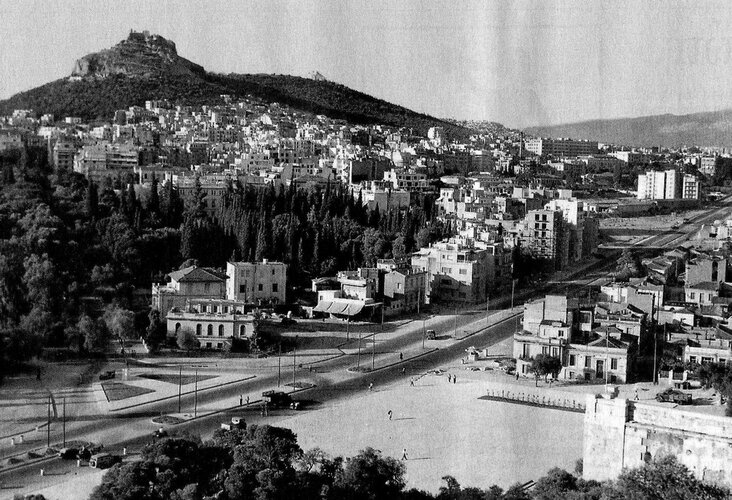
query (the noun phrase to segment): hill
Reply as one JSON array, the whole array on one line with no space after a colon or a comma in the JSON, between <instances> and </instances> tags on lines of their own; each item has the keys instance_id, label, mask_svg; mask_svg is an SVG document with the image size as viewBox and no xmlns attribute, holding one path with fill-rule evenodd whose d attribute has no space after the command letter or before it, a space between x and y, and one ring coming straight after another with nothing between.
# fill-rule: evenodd
<instances>
[{"instance_id":1,"label":"hill","mask_svg":"<svg viewBox=\"0 0 732 500\"><path fill-rule=\"evenodd\" d=\"M608 143L631 146L658 146L671 147L696 145L702 147L732 147L732 110L682 115L667 114L634 118L606 120L595 120L563 125L526 128L527 133L544 137L569 137L577 139L588 139Z\"/></svg>"},{"instance_id":2,"label":"hill","mask_svg":"<svg viewBox=\"0 0 732 500\"><path fill-rule=\"evenodd\" d=\"M360 124L382 124L400 127L412 127L424 134L429 127L440 126L452 137L463 137L473 132L468 128L416 112L321 78L313 79L284 75L252 74L221 74L206 72L204 68L178 55L174 42L157 35L132 32L127 39L109 49L85 56L77 61L70 77L57 80L27 91L19 93L0 103L0 114L8 114L15 109L32 109L40 113L52 113L57 116L77 116L87 119L110 119L115 111L136 105L142 107L147 99L167 99L175 103L191 105L219 103L222 93L240 97L250 95L268 102L278 102L300 110Z\"/></svg>"}]
</instances>

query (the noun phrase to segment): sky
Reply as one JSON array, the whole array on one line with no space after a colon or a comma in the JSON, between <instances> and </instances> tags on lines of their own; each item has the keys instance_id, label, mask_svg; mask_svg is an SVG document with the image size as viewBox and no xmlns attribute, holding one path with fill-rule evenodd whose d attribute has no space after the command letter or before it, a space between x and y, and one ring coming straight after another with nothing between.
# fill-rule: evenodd
<instances>
[{"instance_id":1,"label":"sky","mask_svg":"<svg viewBox=\"0 0 732 500\"><path fill-rule=\"evenodd\" d=\"M694 1L492 0L286 1L274 0L214 1L0 0L0 99L70 74L76 59L111 46L125 38L130 30L148 30L175 41L180 55L216 72L295 74L303 77L317 70L327 78L372 95L438 117L497 121L513 127L567 123L593 119L645 116L664 113L683 114L732 108L732 3L725 1Z\"/></svg>"}]
</instances>

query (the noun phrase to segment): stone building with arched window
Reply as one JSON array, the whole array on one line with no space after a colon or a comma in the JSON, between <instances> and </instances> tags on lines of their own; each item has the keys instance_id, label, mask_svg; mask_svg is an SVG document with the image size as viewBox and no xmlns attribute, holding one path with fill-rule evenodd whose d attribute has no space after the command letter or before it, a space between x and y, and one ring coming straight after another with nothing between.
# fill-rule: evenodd
<instances>
[{"instance_id":1,"label":"stone building with arched window","mask_svg":"<svg viewBox=\"0 0 732 500\"><path fill-rule=\"evenodd\" d=\"M170 310L167 317L167 333L169 337L176 337L181 330L189 330L195 334L202 349L222 350L229 347L234 338L243 339L251 338L255 331L255 319L253 315L246 313L244 303L240 301L234 301L219 299L199 299L187 301L185 307L175 307Z\"/></svg>"}]
</instances>

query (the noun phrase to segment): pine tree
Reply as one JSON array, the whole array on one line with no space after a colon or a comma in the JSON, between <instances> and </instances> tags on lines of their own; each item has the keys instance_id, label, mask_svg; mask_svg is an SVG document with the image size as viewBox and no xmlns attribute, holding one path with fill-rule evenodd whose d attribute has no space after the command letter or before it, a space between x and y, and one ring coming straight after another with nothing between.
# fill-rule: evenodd
<instances>
[{"instance_id":1,"label":"pine tree","mask_svg":"<svg viewBox=\"0 0 732 500\"><path fill-rule=\"evenodd\" d=\"M194 218L191 216L187 216L181 230L181 256L185 259L192 259L197 257L197 230Z\"/></svg>"}]
</instances>

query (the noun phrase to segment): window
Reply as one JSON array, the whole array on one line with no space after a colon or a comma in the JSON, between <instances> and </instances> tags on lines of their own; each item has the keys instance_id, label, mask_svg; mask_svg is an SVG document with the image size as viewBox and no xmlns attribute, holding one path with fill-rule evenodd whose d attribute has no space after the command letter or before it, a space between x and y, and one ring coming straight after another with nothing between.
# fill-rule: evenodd
<instances>
[{"instance_id":1,"label":"window","mask_svg":"<svg viewBox=\"0 0 732 500\"><path fill-rule=\"evenodd\" d=\"M223 337L224 335L224 327L223 325L219 325L218 330L218 335L219 337Z\"/></svg>"},{"instance_id":2,"label":"window","mask_svg":"<svg viewBox=\"0 0 732 500\"><path fill-rule=\"evenodd\" d=\"M523 345L522 343L522 357L527 358L529 357L529 344L524 343Z\"/></svg>"},{"instance_id":3,"label":"window","mask_svg":"<svg viewBox=\"0 0 732 500\"><path fill-rule=\"evenodd\" d=\"M459 269L459 274L462 275L467 275L467 269Z\"/></svg>"},{"instance_id":4,"label":"window","mask_svg":"<svg viewBox=\"0 0 732 500\"><path fill-rule=\"evenodd\" d=\"M211 349L212 347L212 343L210 342L206 342L206 347L207 349Z\"/></svg>"},{"instance_id":5,"label":"window","mask_svg":"<svg viewBox=\"0 0 732 500\"><path fill-rule=\"evenodd\" d=\"M196 334L197 336L201 336L202 334L202 326L201 324L197 324L196 327Z\"/></svg>"},{"instance_id":6,"label":"window","mask_svg":"<svg viewBox=\"0 0 732 500\"><path fill-rule=\"evenodd\" d=\"M217 343L217 349L221 350L223 347L223 343Z\"/></svg>"},{"instance_id":7,"label":"window","mask_svg":"<svg viewBox=\"0 0 732 500\"><path fill-rule=\"evenodd\" d=\"M239 285L239 293L245 293L246 291L246 284L244 283Z\"/></svg>"},{"instance_id":8,"label":"window","mask_svg":"<svg viewBox=\"0 0 732 500\"><path fill-rule=\"evenodd\" d=\"M695 292L690 292L689 295L690 300L695 300L696 296Z\"/></svg>"},{"instance_id":9,"label":"window","mask_svg":"<svg viewBox=\"0 0 732 500\"><path fill-rule=\"evenodd\" d=\"M245 325L240 325L239 331L239 335L242 337L244 337L246 334L246 330Z\"/></svg>"},{"instance_id":10,"label":"window","mask_svg":"<svg viewBox=\"0 0 732 500\"><path fill-rule=\"evenodd\" d=\"M263 284L258 284L258 291L262 292L263 290Z\"/></svg>"},{"instance_id":11,"label":"window","mask_svg":"<svg viewBox=\"0 0 732 500\"><path fill-rule=\"evenodd\" d=\"M557 347L552 347L552 356L554 357L558 357L559 355L559 348Z\"/></svg>"},{"instance_id":12,"label":"window","mask_svg":"<svg viewBox=\"0 0 732 500\"><path fill-rule=\"evenodd\" d=\"M585 362L584 367L587 368L591 368L591 356L586 356L585 358Z\"/></svg>"},{"instance_id":13,"label":"window","mask_svg":"<svg viewBox=\"0 0 732 500\"><path fill-rule=\"evenodd\" d=\"M569 366L575 366L576 362L576 355L570 355L569 358Z\"/></svg>"},{"instance_id":14,"label":"window","mask_svg":"<svg viewBox=\"0 0 732 500\"><path fill-rule=\"evenodd\" d=\"M278 283L273 283L272 286L272 291L273 293L277 293L278 291Z\"/></svg>"},{"instance_id":15,"label":"window","mask_svg":"<svg viewBox=\"0 0 732 500\"><path fill-rule=\"evenodd\" d=\"M611 369L616 370L617 370L618 366L618 358L611 358Z\"/></svg>"},{"instance_id":16,"label":"window","mask_svg":"<svg viewBox=\"0 0 732 500\"><path fill-rule=\"evenodd\" d=\"M209 324L207 328L207 334L208 336L212 336L213 334L213 325Z\"/></svg>"},{"instance_id":17,"label":"window","mask_svg":"<svg viewBox=\"0 0 732 500\"><path fill-rule=\"evenodd\" d=\"M181 328L181 324L180 323L176 323L175 328L176 335L177 333L180 329Z\"/></svg>"},{"instance_id":18,"label":"window","mask_svg":"<svg viewBox=\"0 0 732 500\"><path fill-rule=\"evenodd\" d=\"M204 286L204 290L205 292L209 292L210 288L210 284L209 283L205 283Z\"/></svg>"},{"instance_id":19,"label":"window","mask_svg":"<svg viewBox=\"0 0 732 500\"><path fill-rule=\"evenodd\" d=\"M272 268L271 273L273 275L275 275L275 270L276 269Z\"/></svg>"},{"instance_id":20,"label":"window","mask_svg":"<svg viewBox=\"0 0 732 500\"><path fill-rule=\"evenodd\" d=\"M690 356L689 359L690 363L696 363L697 361L696 356Z\"/></svg>"}]
</instances>

